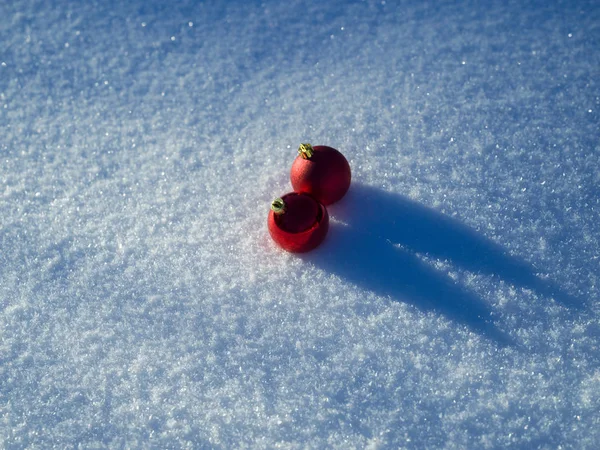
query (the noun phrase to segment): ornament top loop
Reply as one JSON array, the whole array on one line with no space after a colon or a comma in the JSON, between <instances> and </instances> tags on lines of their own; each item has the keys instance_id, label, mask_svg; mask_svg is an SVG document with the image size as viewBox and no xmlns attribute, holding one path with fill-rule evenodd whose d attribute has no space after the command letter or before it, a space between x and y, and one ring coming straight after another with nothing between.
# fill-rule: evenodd
<instances>
[{"instance_id":1,"label":"ornament top loop","mask_svg":"<svg viewBox=\"0 0 600 450\"><path fill-rule=\"evenodd\" d=\"M277 198L272 202L271 206L271 210L276 214L284 214L286 209L286 207L285 203L282 198Z\"/></svg>"},{"instance_id":2,"label":"ornament top loop","mask_svg":"<svg viewBox=\"0 0 600 450\"><path fill-rule=\"evenodd\" d=\"M309 159L313 156L314 152L314 150L311 144L307 143L301 143L299 147L298 152L303 159Z\"/></svg>"}]
</instances>

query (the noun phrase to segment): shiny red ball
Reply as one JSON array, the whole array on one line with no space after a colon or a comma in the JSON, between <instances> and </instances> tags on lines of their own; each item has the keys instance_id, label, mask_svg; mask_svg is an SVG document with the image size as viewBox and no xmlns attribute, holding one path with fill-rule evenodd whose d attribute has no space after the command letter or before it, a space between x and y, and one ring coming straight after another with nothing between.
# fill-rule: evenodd
<instances>
[{"instance_id":1,"label":"shiny red ball","mask_svg":"<svg viewBox=\"0 0 600 450\"><path fill-rule=\"evenodd\" d=\"M298 253L307 252L317 247L324 239L327 233L329 225L329 216L326 208L309 195L295 192L287 194L273 202L273 205L280 200L283 205L280 212L275 212L273 206L268 215L268 227L271 237L279 246L288 251Z\"/></svg>"},{"instance_id":2,"label":"shiny red ball","mask_svg":"<svg viewBox=\"0 0 600 450\"><path fill-rule=\"evenodd\" d=\"M330 205L341 199L349 189L351 181L351 170L348 161L338 150L327 146L311 146L307 144L301 144L300 154L295 160L291 169L290 178L294 191L308 193L324 205ZM304 146L308 147L309 152L303 152Z\"/></svg>"}]
</instances>

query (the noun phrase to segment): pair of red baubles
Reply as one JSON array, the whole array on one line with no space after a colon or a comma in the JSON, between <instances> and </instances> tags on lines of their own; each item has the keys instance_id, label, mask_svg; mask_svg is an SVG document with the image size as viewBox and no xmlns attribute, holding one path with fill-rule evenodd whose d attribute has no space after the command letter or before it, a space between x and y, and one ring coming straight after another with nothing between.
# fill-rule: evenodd
<instances>
[{"instance_id":1,"label":"pair of red baubles","mask_svg":"<svg viewBox=\"0 0 600 450\"><path fill-rule=\"evenodd\" d=\"M300 253L309 251L315 248L325 239L329 226L329 217L326 206L334 203L342 198L349 189L351 180L351 172L349 164L345 157L336 149L326 146L312 146L308 144L301 144L298 151L299 155L295 160L291 169L290 178L294 191L274 200L268 215L268 229L273 239L279 246L288 251Z\"/></svg>"}]
</instances>

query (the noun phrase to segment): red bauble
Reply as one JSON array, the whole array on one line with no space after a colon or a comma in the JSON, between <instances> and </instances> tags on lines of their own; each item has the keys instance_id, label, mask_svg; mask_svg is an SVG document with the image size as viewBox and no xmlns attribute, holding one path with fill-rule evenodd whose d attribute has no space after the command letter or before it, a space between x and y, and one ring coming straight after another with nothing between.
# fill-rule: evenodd
<instances>
[{"instance_id":1,"label":"red bauble","mask_svg":"<svg viewBox=\"0 0 600 450\"><path fill-rule=\"evenodd\" d=\"M350 186L351 178L351 171L348 161L338 150L327 146L317 146L313 147L309 144L300 144L299 155L295 160L292 166L290 175L291 183L295 191L308 193L324 205L329 205L341 199L346 193Z\"/></svg>"},{"instance_id":2,"label":"red bauble","mask_svg":"<svg viewBox=\"0 0 600 450\"><path fill-rule=\"evenodd\" d=\"M299 253L309 251L317 247L324 239L327 233L329 224L329 216L326 208L312 197L306 194L293 192L276 199L272 205L268 217L268 228L271 236L278 245L287 251Z\"/></svg>"}]
</instances>

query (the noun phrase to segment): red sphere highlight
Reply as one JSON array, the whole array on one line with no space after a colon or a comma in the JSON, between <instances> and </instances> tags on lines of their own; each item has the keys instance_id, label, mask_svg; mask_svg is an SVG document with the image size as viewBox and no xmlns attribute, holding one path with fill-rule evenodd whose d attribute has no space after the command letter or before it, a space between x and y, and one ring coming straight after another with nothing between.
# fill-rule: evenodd
<instances>
[{"instance_id":1,"label":"red sphere highlight","mask_svg":"<svg viewBox=\"0 0 600 450\"><path fill-rule=\"evenodd\" d=\"M301 155L296 158L291 168L290 179L295 192L299 192L308 193L324 205L329 205L334 203L341 199L349 189L351 181L351 170L348 162L344 156L337 150L331 147L325 146L315 146L310 157L306 158Z\"/></svg>"},{"instance_id":2,"label":"red sphere highlight","mask_svg":"<svg viewBox=\"0 0 600 450\"><path fill-rule=\"evenodd\" d=\"M267 221L269 232L274 241L283 249L291 252L300 253L309 251L321 244L327 234L329 223L329 216L326 208L309 195L295 192L281 197L285 205L284 213L277 213L270 209Z\"/></svg>"}]
</instances>

